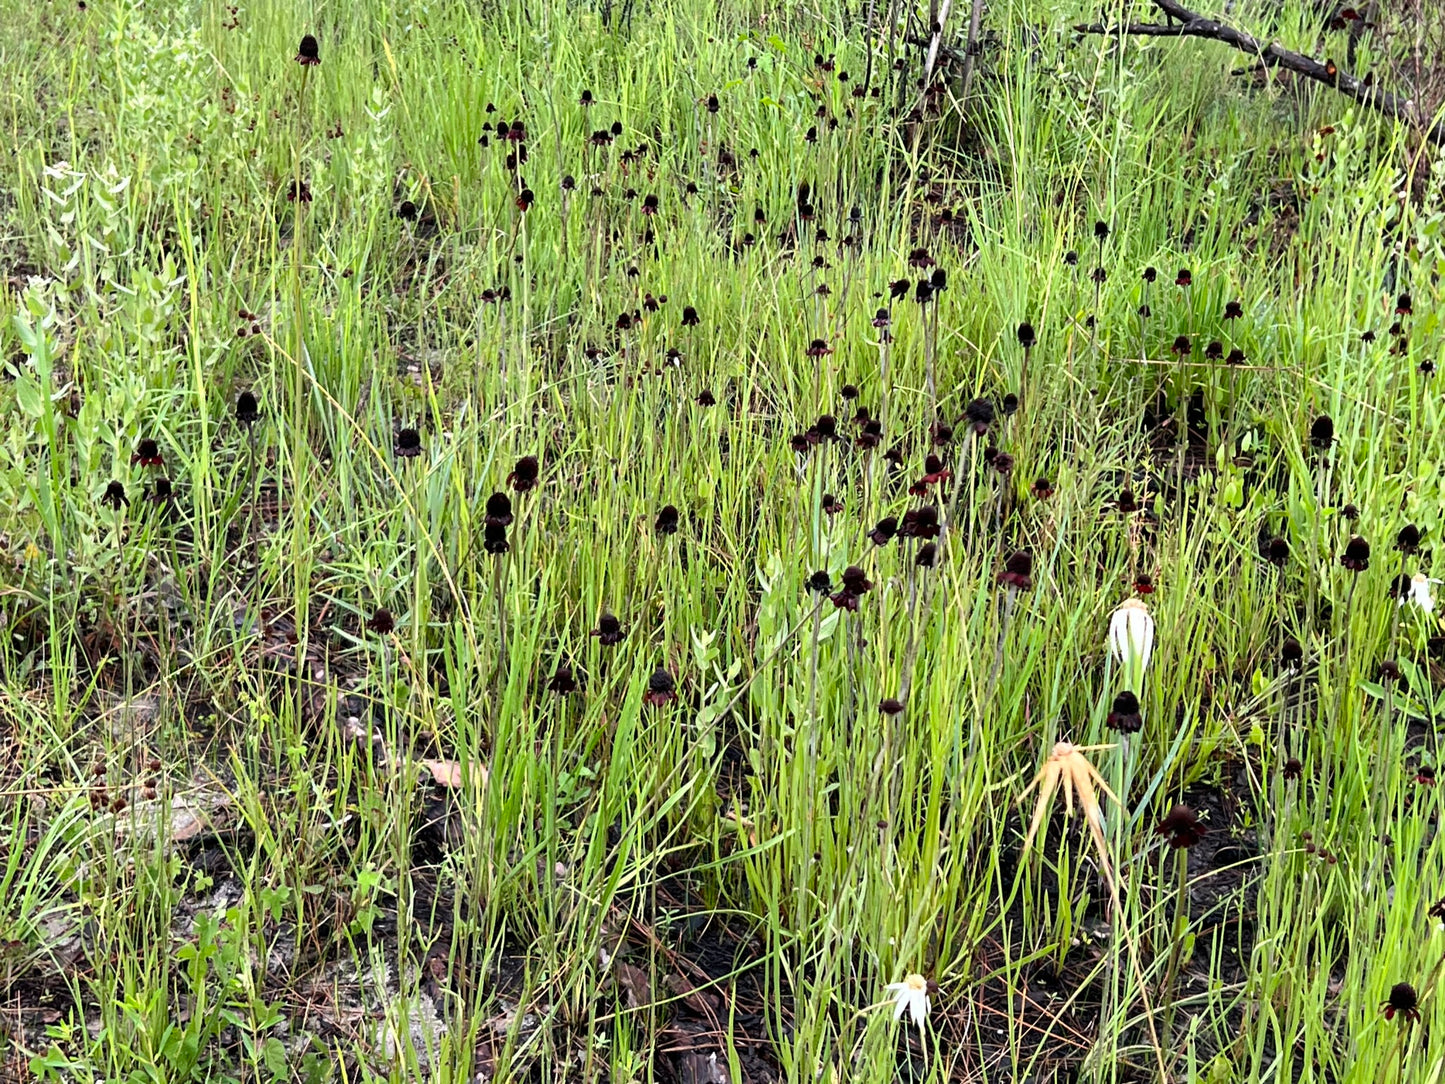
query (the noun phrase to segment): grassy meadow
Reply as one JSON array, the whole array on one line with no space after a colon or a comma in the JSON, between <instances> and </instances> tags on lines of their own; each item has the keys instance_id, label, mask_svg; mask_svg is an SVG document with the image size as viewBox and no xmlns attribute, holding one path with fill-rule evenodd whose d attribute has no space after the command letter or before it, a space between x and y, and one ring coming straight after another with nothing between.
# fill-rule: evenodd
<instances>
[{"instance_id":1,"label":"grassy meadow","mask_svg":"<svg viewBox=\"0 0 1445 1084\"><path fill-rule=\"evenodd\" d=\"M925 87L930 11L897 1L331 0L6 0L0 22L0 1079L70 1082L640 1082L1439 1082L1445 1062L1445 857L1436 774L1445 691L1441 356L1445 155L1415 134L1315 82L1232 73L1250 60L1214 41L1074 33L1101 11L1082 0L991 0L969 51L969 4L954 2ZM1302 0L1237 0L1230 21L1409 94L1424 28L1389 5L1348 42ZM1104 22L1153 20L1149 4L1108 2Z\"/></svg>"}]
</instances>

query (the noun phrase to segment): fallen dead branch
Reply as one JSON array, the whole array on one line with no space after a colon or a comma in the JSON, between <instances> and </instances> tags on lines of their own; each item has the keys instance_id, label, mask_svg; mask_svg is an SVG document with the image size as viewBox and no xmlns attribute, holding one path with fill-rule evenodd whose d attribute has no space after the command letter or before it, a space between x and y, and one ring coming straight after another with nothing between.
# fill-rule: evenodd
<instances>
[{"instance_id":1,"label":"fallen dead branch","mask_svg":"<svg viewBox=\"0 0 1445 1084\"><path fill-rule=\"evenodd\" d=\"M1082 34L1118 36L1195 37L1222 42L1252 57L1265 68L1279 67L1324 84L1384 115L1402 122L1418 131L1432 144L1445 146L1445 122L1426 123L1414 101L1376 86L1367 78L1363 80L1338 69L1331 60L1319 61L1271 42L1265 43L1244 31L1198 14L1173 0L1152 0L1156 7L1178 24L1127 23L1111 26L1099 23L1075 25L1075 31Z\"/></svg>"}]
</instances>

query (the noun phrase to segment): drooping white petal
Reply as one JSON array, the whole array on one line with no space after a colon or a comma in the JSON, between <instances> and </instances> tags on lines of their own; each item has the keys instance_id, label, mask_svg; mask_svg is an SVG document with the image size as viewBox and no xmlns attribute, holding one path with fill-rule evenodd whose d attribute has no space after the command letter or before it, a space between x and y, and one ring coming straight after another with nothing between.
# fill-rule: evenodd
<instances>
[{"instance_id":1,"label":"drooping white petal","mask_svg":"<svg viewBox=\"0 0 1445 1084\"><path fill-rule=\"evenodd\" d=\"M1425 613L1432 614L1435 607L1435 601L1432 594L1431 585L1433 581L1422 572L1417 572L1411 579L1409 598Z\"/></svg>"},{"instance_id":2,"label":"drooping white petal","mask_svg":"<svg viewBox=\"0 0 1445 1084\"><path fill-rule=\"evenodd\" d=\"M1151 657L1154 638L1154 622L1146 605L1138 599L1128 599L1115 609L1111 617L1108 636L1111 653L1124 671L1127 687L1136 692L1142 692L1142 681Z\"/></svg>"}]
</instances>

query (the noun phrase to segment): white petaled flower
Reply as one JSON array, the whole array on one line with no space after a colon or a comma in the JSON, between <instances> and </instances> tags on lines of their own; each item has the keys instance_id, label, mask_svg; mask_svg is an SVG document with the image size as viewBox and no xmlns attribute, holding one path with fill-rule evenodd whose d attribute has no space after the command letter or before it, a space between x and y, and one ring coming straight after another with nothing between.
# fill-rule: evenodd
<instances>
[{"instance_id":1,"label":"white petaled flower","mask_svg":"<svg viewBox=\"0 0 1445 1084\"><path fill-rule=\"evenodd\" d=\"M1429 578L1422 572L1417 572L1411 578L1408 598L1426 614L1432 614L1435 607L1435 602L1430 585L1441 581ZM1400 602L1402 606L1406 600L1402 598Z\"/></svg>"},{"instance_id":2,"label":"white petaled flower","mask_svg":"<svg viewBox=\"0 0 1445 1084\"><path fill-rule=\"evenodd\" d=\"M1147 606L1140 600L1131 598L1120 604L1113 613L1108 630L1110 651L1126 673L1126 686L1137 693L1141 691L1143 677L1150 660L1154 638L1154 621Z\"/></svg>"},{"instance_id":3,"label":"white petaled flower","mask_svg":"<svg viewBox=\"0 0 1445 1084\"><path fill-rule=\"evenodd\" d=\"M931 1006L928 982L921 974L913 973L905 976L902 981L888 984L887 988L893 995L895 1007L894 1016L895 1021L901 1020L905 1013L910 1013L913 1022L921 1030Z\"/></svg>"}]
</instances>

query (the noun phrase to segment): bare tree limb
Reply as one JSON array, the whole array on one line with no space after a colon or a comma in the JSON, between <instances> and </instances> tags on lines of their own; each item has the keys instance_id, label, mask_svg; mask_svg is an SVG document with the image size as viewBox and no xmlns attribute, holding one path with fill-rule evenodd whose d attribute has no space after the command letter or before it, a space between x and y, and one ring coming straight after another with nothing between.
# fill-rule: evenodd
<instances>
[{"instance_id":1,"label":"bare tree limb","mask_svg":"<svg viewBox=\"0 0 1445 1084\"><path fill-rule=\"evenodd\" d=\"M959 96L961 100L966 100L974 72L978 53L978 43L981 30L981 22L984 0L973 0L965 48L965 56Z\"/></svg>"},{"instance_id":2,"label":"bare tree limb","mask_svg":"<svg viewBox=\"0 0 1445 1084\"><path fill-rule=\"evenodd\" d=\"M1166 16L1179 20L1181 25L1127 24L1111 27L1100 24L1081 24L1074 27L1077 33L1116 36L1187 36L1219 41L1255 58L1265 67L1279 67L1324 84L1384 115L1404 123L1417 130L1432 144L1445 147L1445 121L1428 124L1413 100L1390 92L1337 69L1331 61L1322 62L1285 48L1274 42L1264 43L1246 32L1200 15L1174 0L1152 0Z\"/></svg>"}]
</instances>

